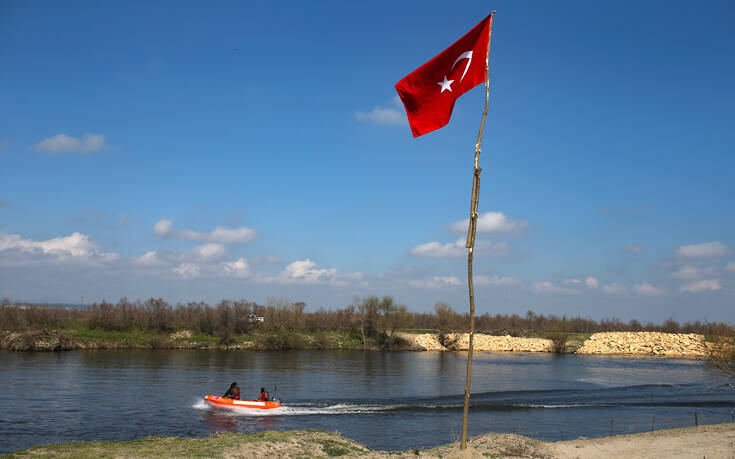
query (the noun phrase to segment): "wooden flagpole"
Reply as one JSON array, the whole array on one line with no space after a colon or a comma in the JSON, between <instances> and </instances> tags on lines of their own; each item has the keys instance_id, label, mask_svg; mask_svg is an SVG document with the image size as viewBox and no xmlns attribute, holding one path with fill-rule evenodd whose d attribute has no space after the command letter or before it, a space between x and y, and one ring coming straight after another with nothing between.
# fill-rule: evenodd
<instances>
[{"instance_id":1,"label":"wooden flagpole","mask_svg":"<svg viewBox=\"0 0 735 459\"><path fill-rule=\"evenodd\" d=\"M485 106L475 148L474 169L469 224L466 246L468 250L468 279L470 314L470 326L465 393L464 398L462 430L460 448L465 450L467 446L467 435L469 400L470 396L475 318L475 308L473 278L473 252L475 240L478 214L480 179L481 168L479 166L479 157L481 150L481 144L486 116L488 111L489 101L489 56L493 22L495 10L491 14L489 27L488 46L486 57L486 95Z\"/></svg>"}]
</instances>

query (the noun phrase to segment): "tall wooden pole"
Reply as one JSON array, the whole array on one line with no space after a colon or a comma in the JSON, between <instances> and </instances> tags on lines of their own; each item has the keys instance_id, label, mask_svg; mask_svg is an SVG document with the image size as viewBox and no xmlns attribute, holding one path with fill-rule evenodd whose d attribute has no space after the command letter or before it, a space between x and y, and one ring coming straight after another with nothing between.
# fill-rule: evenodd
<instances>
[{"instance_id":1,"label":"tall wooden pole","mask_svg":"<svg viewBox=\"0 0 735 459\"><path fill-rule=\"evenodd\" d=\"M473 252L475 240L478 214L480 179L481 168L479 166L479 157L481 150L481 144L486 116L488 111L489 101L489 55L494 15L494 10L490 18L487 56L486 57L486 100L481 123L475 148L474 168L468 234L466 244L468 251L468 279L470 314L470 326L465 393L464 400L462 430L460 448L466 450L469 402L470 395L475 321L475 309L473 279Z\"/></svg>"}]
</instances>

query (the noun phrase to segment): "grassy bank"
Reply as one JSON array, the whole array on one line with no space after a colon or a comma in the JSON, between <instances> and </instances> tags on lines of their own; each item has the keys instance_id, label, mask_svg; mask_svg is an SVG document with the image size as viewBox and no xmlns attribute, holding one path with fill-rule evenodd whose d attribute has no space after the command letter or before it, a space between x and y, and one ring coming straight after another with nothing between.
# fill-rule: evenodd
<instances>
[{"instance_id":1,"label":"grassy bank","mask_svg":"<svg viewBox=\"0 0 735 459\"><path fill-rule=\"evenodd\" d=\"M363 445L334 433L311 430L298 431L271 431L252 434L222 433L206 438L153 437L130 441L75 442L35 447L15 452L4 457L12 458L34 456L66 458L146 457L169 458L192 457L225 457L229 458L250 457L306 458L317 457L450 457L458 452L456 444L445 445L430 449L414 449L403 451L373 451ZM544 444L536 440L512 434L489 434L476 438L472 443L473 451L483 457L551 457L551 453Z\"/></svg>"},{"instance_id":2,"label":"grassy bank","mask_svg":"<svg viewBox=\"0 0 735 459\"><path fill-rule=\"evenodd\" d=\"M486 434L471 438L467 450L459 450L456 442L429 449L412 449L400 451L375 451L338 434L312 430L296 431L271 431L253 434L223 433L205 438L152 437L130 441L76 442L34 447L1 457L20 457L37 456L66 458L156 457L160 459L190 457L225 458L263 458L361 457L374 458L495 458L512 457L535 458L597 458L618 457L637 458L660 457L684 457L731 458L735 439L735 422L684 428L668 429L634 434L546 443L516 434Z\"/></svg>"},{"instance_id":3,"label":"grassy bank","mask_svg":"<svg viewBox=\"0 0 735 459\"><path fill-rule=\"evenodd\" d=\"M225 337L187 330L180 330L168 333L137 329L122 331L105 330L78 325L52 330L40 330L17 332L0 332L0 349L7 349L19 351L50 351L96 349L240 349L263 350L313 350L326 349L345 350L352 349L387 350L400 348L391 340L373 336L363 338L355 333L334 331L259 331L248 334L229 334Z\"/></svg>"},{"instance_id":4,"label":"grassy bank","mask_svg":"<svg viewBox=\"0 0 735 459\"><path fill-rule=\"evenodd\" d=\"M316 431L269 431L255 434L223 433L204 438L153 437L130 441L73 442L36 447L16 452L4 457L47 456L65 458L139 457L173 458L178 457L244 457L265 456L270 451L289 451L297 457L363 455L370 451L367 448L357 443L334 434Z\"/></svg>"}]
</instances>

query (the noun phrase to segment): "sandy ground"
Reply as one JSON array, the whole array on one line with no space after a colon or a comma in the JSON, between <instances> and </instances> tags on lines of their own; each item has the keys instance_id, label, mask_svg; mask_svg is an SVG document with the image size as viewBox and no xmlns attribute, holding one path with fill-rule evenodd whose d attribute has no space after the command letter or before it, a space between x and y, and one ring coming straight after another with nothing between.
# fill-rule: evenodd
<instances>
[{"instance_id":1,"label":"sandy ground","mask_svg":"<svg viewBox=\"0 0 735 459\"><path fill-rule=\"evenodd\" d=\"M629 435L624 435L591 439L567 441L548 444L552 453L557 457L570 458L693 458L701 459L728 458L735 458L735 423L730 423L678 429L672 429Z\"/></svg>"},{"instance_id":2,"label":"sandy ground","mask_svg":"<svg viewBox=\"0 0 735 459\"><path fill-rule=\"evenodd\" d=\"M374 451L354 441L333 433L321 431L272 431L254 434L224 433L205 438L152 437L126 442L80 442L41 446L17 452L9 457L22 457L96 458L100 457L129 458L155 457L159 459L188 457L241 458L352 457L371 459L406 458L480 459L485 458L620 458L625 459L648 458L735 458L735 423L664 430L637 434L549 443L514 434L485 434L472 438L466 450L459 450L457 443L444 445L428 450Z\"/></svg>"}]
</instances>

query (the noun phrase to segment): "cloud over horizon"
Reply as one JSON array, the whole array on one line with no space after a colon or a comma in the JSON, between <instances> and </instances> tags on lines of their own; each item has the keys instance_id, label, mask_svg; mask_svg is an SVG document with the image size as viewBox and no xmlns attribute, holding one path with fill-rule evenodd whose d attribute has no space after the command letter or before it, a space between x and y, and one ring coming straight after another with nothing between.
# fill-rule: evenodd
<instances>
[{"instance_id":1,"label":"cloud over horizon","mask_svg":"<svg viewBox=\"0 0 735 459\"><path fill-rule=\"evenodd\" d=\"M209 233L203 233L192 230L185 229L180 231L173 228L173 219L164 219L159 220L154 226L153 231L156 235L170 238L181 239L219 243L242 243L254 239L257 235L257 231L251 228L243 227L231 229L226 227L219 226Z\"/></svg>"},{"instance_id":2,"label":"cloud over horizon","mask_svg":"<svg viewBox=\"0 0 735 459\"><path fill-rule=\"evenodd\" d=\"M683 285L678 289L682 292L695 293L705 291L716 291L721 289L719 279L709 279L711 280L706 280L694 281Z\"/></svg>"},{"instance_id":3,"label":"cloud over horizon","mask_svg":"<svg viewBox=\"0 0 735 459\"><path fill-rule=\"evenodd\" d=\"M46 240L34 240L15 234L0 233L0 252L13 252L17 255L28 254L45 255L59 261L73 259L77 261L98 262L104 262L118 260L119 254L102 252L100 248L90 236L75 232L67 236L62 236ZM25 264L43 261L43 259L32 260L18 256L3 260L10 264L16 263Z\"/></svg>"},{"instance_id":4,"label":"cloud over horizon","mask_svg":"<svg viewBox=\"0 0 735 459\"><path fill-rule=\"evenodd\" d=\"M424 289L436 289L443 288L460 286L464 284L457 276L433 276L425 279L416 279L408 281L408 285L414 288Z\"/></svg>"},{"instance_id":5,"label":"cloud over horizon","mask_svg":"<svg viewBox=\"0 0 735 459\"><path fill-rule=\"evenodd\" d=\"M542 282L537 282L532 285L532 290L534 293L545 294L556 294L575 295L580 293L581 291L570 288L558 286L553 283L549 281L540 281Z\"/></svg>"},{"instance_id":6,"label":"cloud over horizon","mask_svg":"<svg viewBox=\"0 0 735 459\"><path fill-rule=\"evenodd\" d=\"M677 255L687 258L713 258L726 256L731 252L730 248L726 245L718 241L689 245L685 245L678 247L676 251Z\"/></svg>"},{"instance_id":7,"label":"cloud over horizon","mask_svg":"<svg viewBox=\"0 0 735 459\"><path fill-rule=\"evenodd\" d=\"M634 289L638 294L650 296L657 296L666 294L667 290L663 288L656 287L645 281L634 285Z\"/></svg>"}]
</instances>

